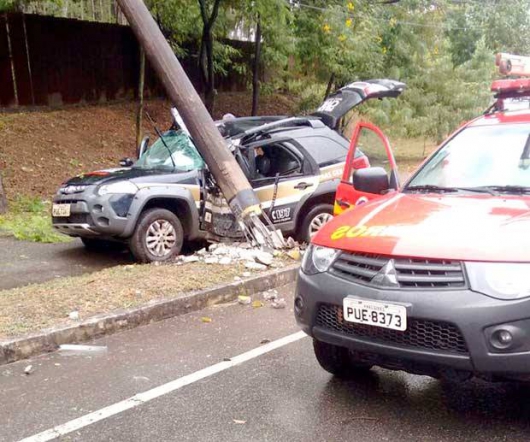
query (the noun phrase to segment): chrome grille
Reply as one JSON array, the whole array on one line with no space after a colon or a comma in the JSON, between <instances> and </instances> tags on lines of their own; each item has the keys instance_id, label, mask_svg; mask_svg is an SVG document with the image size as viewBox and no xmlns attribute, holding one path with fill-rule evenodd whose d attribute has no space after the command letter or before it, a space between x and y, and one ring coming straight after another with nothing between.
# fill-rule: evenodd
<instances>
[{"instance_id":1,"label":"chrome grille","mask_svg":"<svg viewBox=\"0 0 530 442\"><path fill-rule=\"evenodd\" d=\"M390 257L379 255L360 253L352 253L342 252L332 266L330 271L337 276L350 280L370 285L374 277L392 260L396 271L397 282L400 288L421 289L455 288L462 288L466 286L466 281L462 265L459 261Z\"/></svg>"},{"instance_id":2,"label":"chrome grille","mask_svg":"<svg viewBox=\"0 0 530 442\"><path fill-rule=\"evenodd\" d=\"M342 307L329 304L322 304L319 308L315 325L352 336L378 342L395 344L406 347L445 351L462 354L468 353L467 345L459 329L453 324L442 322L411 318L407 318L407 331L400 331L362 324L351 323L344 320Z\"/></svg>"}]
</instances>

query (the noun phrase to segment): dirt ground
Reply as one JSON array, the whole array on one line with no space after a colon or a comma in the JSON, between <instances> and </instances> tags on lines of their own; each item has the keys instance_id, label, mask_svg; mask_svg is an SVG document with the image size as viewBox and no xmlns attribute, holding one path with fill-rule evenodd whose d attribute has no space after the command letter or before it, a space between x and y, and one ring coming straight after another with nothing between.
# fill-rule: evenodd
<instances>
[{"instance_id":1,"label":"dirt ground","mask_svg":"<svg viewBox=\"0 0 530 442\"><path fill-rule=\"evenodd\" d=\"M134 156L136 148L135 133L136 103L131 102L113 104L72 107L60 110L42 109L35 111L24 110L16 113L0 113L0 165L8 198L13 199L18 195L38 196L49 199L63 181L77 174L88 171L117 166L120 159L129 156ZM251 107L251 95L247 93L223 93L218 96L214 117L219 118L225 113L229 112L237 116L244 116L249 114ZM290 114L293 107L293 98L279 95L261 97L259 112L261 115ZM146 102L146 109L162 130L170 124L169 103L161 99ZM144 119L144 133L150 133L153 140L155 132L149 122Z\"/></svg>"}]
</instances>

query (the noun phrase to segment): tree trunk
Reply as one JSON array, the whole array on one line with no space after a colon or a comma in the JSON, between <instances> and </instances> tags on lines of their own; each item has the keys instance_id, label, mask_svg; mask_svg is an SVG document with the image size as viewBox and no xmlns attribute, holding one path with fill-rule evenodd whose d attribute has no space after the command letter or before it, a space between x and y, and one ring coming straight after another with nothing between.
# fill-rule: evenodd
<instances>
[{"instance_id":1,"label":"tree trunk","mask_svg":"<svg viewBox=\"0 0 530 442\"><path fill-rule=\"evenodd\" d=\"M332 91L334 85L335 79L335 75L336 74L332 73L329 80L326 91L324 99L325 99L329 96Z\"/></svg>"},{"instance_id":2,"label":"tree trunk","mask_svg":"<svg viewBox=\"0 0 530 442\"><path fill-rule=\"evenodd\" d=\"M214 73L213 50L213 41L212 34L209 29L206 37L205 46L207 69L207 82L205 92L205 104L207 109L211 115L213 115L215 102L215 82Z\"/></svg>"},{"instance_id":3,"label":"tree trunk","mask_svg":"<svg viewBox=\"0 0 530 442\"><path fill-rule=\"evenodd\" d=\"M144 94L145 72L145 52L143 48L144 47L140 47L140 71L139 75L138 96L138 104L136 124L136 144L137 148L140 145L142 136L142 122L144 102Z\"/></svg>"},{"instance_id":4,"label":"tree trunk","mask_svg":"<svg viewBox=\"0 0 530 442\"><path fill-rule=\"evenodd\" d=\"M254 57L253 76L252 85L253 89L252 104L252 110L251 115L253 116L257 115L258 110L260 86L259 75L259 70L261 54L261 25L260 16L258 18L256 29L255 40L255 52Z\"/></svg>"},{"instance_id":5,"label":"tree trunk","mask_svg":"<svg viewBox=\"0 0 530 442\"><path fill-rule=\"evenodd\" d=\"M7 212L7 200L3 186L2 179L2 174L0 170L0 214L3 214Z\"/></svg>"},{"instance_id":6,"label":"tree trunk","mask_svg":"<svg viewBox=\"0 0 530 442\"><path fill-rule=\"evenodd\" d=\"M8 54L10 61L12 77L13 89L14 92L15 106L19 105L18 89L16 75L12 46L10 30L7 13L5 15L5 24L6 32L8 47Z\"/></svg>"},{"instance_id":7,"label":"tree trunk","mask_svg":"<svg viewBox=\"0 0 530 442\"><path fill-rule=\"evenodd\" d=\"M31 64L31 60L28 40L27 36L26 21L26 14L22 14L23 23L23 27L24 37L26 52L26 58L29 78L30 86L30 90L32 102L32 105L35 105L35 98L33 80Z\"/></svg>"}]
</instances>

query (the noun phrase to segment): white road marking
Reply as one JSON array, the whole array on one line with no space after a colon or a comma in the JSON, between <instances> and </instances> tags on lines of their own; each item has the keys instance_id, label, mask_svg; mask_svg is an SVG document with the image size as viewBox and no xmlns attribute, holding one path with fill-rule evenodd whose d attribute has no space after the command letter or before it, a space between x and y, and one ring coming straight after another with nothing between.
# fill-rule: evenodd
<instances>
[{"instance_id":1,"label":"white road marking","mask_svg":"<svg viewBox=\"0 0 530 442\"><path fill-rule=\"evenodd\" d=\"M301 331L271 342L234 357L229 361L224 361L167 383L114 404L50 429L24 439L19 442L46 442L68 434L118 414L146 403L152 400L173 392L186 386L211 376L297 341L307 336L304 332Z\"/></svg>"}]
</instances>

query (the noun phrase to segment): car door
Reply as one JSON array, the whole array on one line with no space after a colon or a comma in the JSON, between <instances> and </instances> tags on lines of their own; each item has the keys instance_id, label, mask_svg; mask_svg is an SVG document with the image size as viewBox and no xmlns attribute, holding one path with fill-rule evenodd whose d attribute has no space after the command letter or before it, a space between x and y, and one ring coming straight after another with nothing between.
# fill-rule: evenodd
<instances>
[{"instance_id":1,"label":"car door","mask_svg":"<svg viewBox=\"0 0 530 442\"><path fill-rule=\"evenodd\" d=\"M390 144L387 138L377 126L367 122L360 122L357 125L352 136L345 167L344 172L336 193L334 212L335 216L350 208L363 204L373 199L381 196L381 194L362 191L356 188L354 182L354 176L357 171L368 167L375 168L382 168L386 171L388 178L388 185L389 189L398 189L399 185L398 170ZM356 158L356 150L361 149L364 155Z\"/></svg>"},{"instance_id":2,"label":"car door","mask_svg":"<svg viewBox=\"0 0 530 442\"><path fill-rule=\"evenodd\" d=\"M303 200L306 195L313 193L318 186L319 180L318 166L297 142L289 137L285 139L256 143L249 146L249 155L254 154L254 164L256 148L261 148L264 155L269 155L271 162L271 168L266 177L256 173L251 183L262 204L262 208L274 225L282 230L289 231L294 229L296 210L297 205Z\"/></svg>"}]
</instances>

